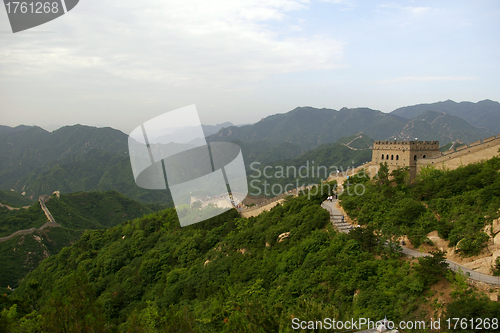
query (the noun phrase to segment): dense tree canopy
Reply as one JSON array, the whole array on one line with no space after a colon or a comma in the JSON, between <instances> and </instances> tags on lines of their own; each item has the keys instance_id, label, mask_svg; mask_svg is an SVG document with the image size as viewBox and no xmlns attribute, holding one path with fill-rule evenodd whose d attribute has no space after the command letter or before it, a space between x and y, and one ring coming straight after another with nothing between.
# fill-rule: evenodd
<instances>
[{"instance_id":1,"label":"dense tree canopy","mask_svg":"<svg viewBox=\"0 0 500 333\"><path fill-rule=\"evenodd\" d=\"M343 196L345 208L366 227L344 234L336 232L329 222L329 213L320 206L329 191L304 194L255 217L242 219L234 209L203 222L180 229L175 210L169 209L121 224L110 229L87 231L74 245L43 261L37 269L26 277L21 285L11 296L1 298L0 329L10 332L49 332L292 332L292 319L308 320L366 318L377 320L387 317L394 321L429 318L432 314L426 304L432 284L442 279L446 271L442 255L438 253L417 263L401 260L393 247L383 246L385 239L408 233L415 240L424 239L427 231L437 223L432 211L417 199L417 186L399 182L372 183L366 178L354 179L368 187L363 200ZM477 309L487 309L491 315L500 316L500 309L475 294L463 292L449 306L449 315L473 316ZM459 304L470 304L475 306L463 309Z\"/></svg>"},{"instance_id":2,"label":"dense tree canopy","mask_svg":"<svg viewBox=\"0 0 500 333\"><path fill-rule=\"evenodd\" d=\"M362 225L366 225L380 231L389 238L396 238L406 234L415 246L429 241L426 235L436 229L442 238L449 241L451 246L457 246L459 251L465 256L478 254L485 245L489 237L483 232L484 226L499 217L500 201L500 158L495 157L482 163L472 164L449 171L445 171L432 168L423 168L416 180L409 182L407 169L399 169L391 172L383 165L375 181L368 182L366 176L352 177L348 181L352 183L361 182L365 185L365 193L361 196L344 193L341 197L343 206L347 211L350 217L355 219Z\"/></svg>"}]
</instances>

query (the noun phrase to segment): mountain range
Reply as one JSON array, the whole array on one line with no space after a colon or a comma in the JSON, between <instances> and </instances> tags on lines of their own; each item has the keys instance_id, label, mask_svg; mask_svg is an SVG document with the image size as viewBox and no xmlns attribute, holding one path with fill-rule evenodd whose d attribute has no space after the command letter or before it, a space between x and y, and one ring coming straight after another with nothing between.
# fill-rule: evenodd
<instances>
[{"instance_id":1,"label":"mountain range","mask_svg":"<svg viewBox=\"0 0 500 333\"><path fill-rule=\"evenodd\" d=\"M493 101L487 99L476 103L468 102L462 102L458 103L451 100L429 104L421 104L399 108L391 112L391 114L403 117L407 119L411 119L416 117L427 111L443 112L449 115L457 116L464 119L475 127L484 128L495 134L500 134L500 103Z\"/></svg>"},{"instance_id":2,"label":"mountain range","mask_svg":"<svg viewBox=\"0 0 500 333\"><path fill-rule=\"evenodd\" d=\"M424 257L417 262L401 260L392 247L382 247L387 242L378 229L355 228L348 234L334 232L328 212L321 207L330 188L289 199L269 211L250 219L242 218L234 209L203 222L181 228L171 200L169 191L147 191L135 186L128 154L128 135L115 129L75 125L49 132L39 127L22 125L17 127L0 126L0 237L9 236L0 245L0 292L0 330L27 331L30 324L53 332L68 326L67 331L76 331L82 327L94 332L106 325L110 330L191 331L196 327L201 331L259 331L274 332L289 326L290 318L322 318L332 315L403 318L429 318L428 304L446 305L428 299L430 287L441 280L471 295L464 281L454 277L431 269L436 257ZM269 116L255 124L237 127L229 123L202 127L208 141L231 141L242 148L249 180L266 181L265 168L275 175L272 183L283 187L298 180L317 183L327 177L309 172L320 166L354 167L371 159L373 140L408 139L439 140L443 149L496 134L495 124L482 125L479 113L493 122L500 113L496 102L462 103L447 101L398 109L389 114L366 108L333 110L301 107L284 114ZM344 209L362 225L367 220L388 230L384 236L395 239L409 231L425 241L431 225L464 248L474 246L481 248L483 216L498 217L495 188L498 182L472 182L499 169L497 158L453 172L438 172L417 183L412 194L401 177L392 183L386 178L371 186L367 195L355 203L343 196ZM446 309L448 316L465 318L472 313L498 319L500 308L486 298L462 304L453 296ZM59 226L11 236L16 230L40 227L48 221L37 200L39 195L56 191L61 195L52 194L46 204ZM287 173L289 168L297 170L305 166L308 174L305 180ZM443 207L439 224L428 207ZM477 185L477 192L448 197L470 187ZM452 184L449 179L462 179L451 192L442 186ZM462 198L479 198L477 204L473 200L464 206ZM428 198L436 195L424 205L414 197ZM286 176L277 175L276 170L286 170ZM259 161L258 170L248 167Z\"/></svg>"},{"instance_id":3,"label":"mountain range","mask_svg":"<svg viewBox=\"0 0 500 333\"><path fill-rule=\"evenodd\" d=\"M439 140L441 145L456 141L468 143L490 136L500 131L500 107L499 103L486 100L477 103L448 101L400 108L388 113L366 108L319 109L311 107L299 107L286 113L269 116L252 125L234 126L230 123L215 125L203 125L204 133L208 142L222 141L235 142L241 147L248 175L250 164L257 161L263 166L298 158L324 144L330 144L360 132L375 140L407 139L430 140ZM140 189L134 182L128 154L128 135L111 127L101 128L78 125L61 127L51 133L37 126L21 126L16 127L0 126L0 189L13 190L32 200L43 194L49 194L57 190L66 193L81 191L99 191L116 190L133 199L143 202L156 202L172 205L170 191L156 191ZM369 158L363 155L359 161Z\"/></svg>"},{"instance_id":4,"label":"mountain range","mask_svg":"<svg viewBox=\"0 0 500 333\"><path fill-rule=\"evenodd\" d=\"M339 139L360 132L364 133L374 140L382 140L399 139L438 140L442 144L457 140L468 143L500 132L500 104L489 100L476 103L465 102L457 103L450 101L420 105L398 109L390 113L384 113L380 111L367 108L343 108L339 110L329 109L319 109L311 107L299 107L287 113L269 116L252 125L223 128L219 132L208 137L208 141L228 141L261 142L271 146L284 142L295 144L304 149L309 150L321 144L334 142ZM458 110L453 111L453 105L460 106ZM479 115L475 113L480 111Z\"/></svg>"}]
</instances>

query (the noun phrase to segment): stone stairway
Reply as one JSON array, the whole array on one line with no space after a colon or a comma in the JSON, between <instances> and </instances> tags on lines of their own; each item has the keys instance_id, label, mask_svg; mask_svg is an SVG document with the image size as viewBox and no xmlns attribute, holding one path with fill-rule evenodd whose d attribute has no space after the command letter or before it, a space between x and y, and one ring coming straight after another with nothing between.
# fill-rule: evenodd
<instances>
[{"instance_id":1,"label":"stone stairway","mask_svg":"<svg viewBox=\"0 0 500 333\"><path fill-rule=\"evenodd\" d=\"M330 214L330 217L333 227L340 231L340 232L347 233L353 228L352 225L346 222L342 222L342 215L336 215Z\"/></svg>"},{"instance_id":2,"label":"stone stairway","mask_svg":"<svg viewBox=\"0 0 500 333\"><path fill-rule=\"evenodd\" d=\"M340 211L336 207L337 200L333 200L332 202L328 201L323 202L321 206L328 211L329 211L330 215L330 221L332 222L332 226L338 231L343 233L347 233L353 228L352 225L344 221L342 221L342 215Z\"/></svg>"}]
</instances>

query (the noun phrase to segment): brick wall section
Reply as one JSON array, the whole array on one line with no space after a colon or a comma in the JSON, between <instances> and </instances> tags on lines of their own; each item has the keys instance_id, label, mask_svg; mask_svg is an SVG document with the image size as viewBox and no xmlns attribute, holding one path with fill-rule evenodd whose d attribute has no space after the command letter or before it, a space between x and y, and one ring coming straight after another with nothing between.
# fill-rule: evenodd
<instances>
[{"instance_id":1,"label":"brick wall section","mask_svg":"<svg viewBox=\"0 0 500 333\"><path fill-rule=\"evenodd\" d=\"M483 139L483 143L485 143L496 139L496 136L493 136L485 139Z\"/></svg>"},{"instance_id":2,"label":"brick wall section","mask_svg":"<svg viewBox=\"0 0 500 333\"><path fill-rule=\"evenodd\" d=\"M479 140L470 144L469 143L469 147L476 146L482 144L482 140Z\"/></svg>"},{"instance_id":3,"label":"brick wall section","mask_svg":"<svg viewBox=\"0 0 500 333\"><path fill-rule=\"evenodd\" d=\"M456 152L452 152L448 154L444 154L440 157L419 161L417 171L424 165L433 165L441 169L454 169L460 166L478 162L489 159L498 155L498 150L500 147L500 135L494 139L489 138L482 141L484 142L476 145L464 146L458 148Z\"/></svg>"},{"instance_id":4,"label":"brick wall section","mask_svg":"<svg viewBox=\"0 0 500 333\"><path fill-rule=\"evenodd\" d=\"M374 149L372 157L372 161L366 163L358 167L353 170L349 170L348 175L352 176L364 168L370 177L374 177L378 171L380 163L387 162L390 170L391 171L397 168L406 166L410 167L410 173L414 168L413 178L423 166L432 165L441 169L454 169L460 166L478 162L489 159L495 156L499 155L498 151L500 147L500 135L473 142L472 144L460 147L455 151L447 151L442 153L435 149L436 142L421 142L420 147L416 144L411 146L408 142L401 144L401 142L381 141L376 141L374 145ZM407 152L407 147L412 148L417 148L417 160L415 164L408 160L410 156ZM345 174L338 177L334 176L329 177L327 181L337 180L337 184L342 184L347 178ZM391 159L391 155L399 155L399 160ZM380 159L382 154L384 154L384 160ZM411 149L413 156L415 151ZM387 160L387 154L389 154L389 160ZM422 158L425 153L426 157Z\"/></svg>"}]
</instances>

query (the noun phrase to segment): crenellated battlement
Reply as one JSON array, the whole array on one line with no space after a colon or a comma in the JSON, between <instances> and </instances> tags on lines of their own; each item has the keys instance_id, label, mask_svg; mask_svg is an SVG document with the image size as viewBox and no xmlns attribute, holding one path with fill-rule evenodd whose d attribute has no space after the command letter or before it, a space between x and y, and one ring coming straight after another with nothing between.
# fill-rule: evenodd
<instances>
[{"instance_id":1,"label":"crenellated battlement","mask_svg":"<svg viewBox=\"0 0 500 333\"><path fill-rule=\"evenodd\" d=\"M448 167L455 167L459 165L464 165L472 163L498 155L498 150L500 147L500 135L496 135L480 140L474 142L470 144L459 147L454 150L444 152L440 155L424 161L419 161L419 168L424 165L437 165L442 164Z\"/></svg>"},{"instance_id":2,"label":"crenellated battlement","mask_svg":"<svg viewBox=\"0 0 500 333\"><path fill-rule=\"evenodd\" d=\"M372 162L377 164L386 162L390 169L394 169L404 167L409 167L411 177L416 176L416 169L417 161L421 159L432 158L442 155L439 151L439 141L404 141L389 140L385 141L375 141L373 147Z\"/></svg>"},{"instance_id":3,"label":"crenellated battlement","mask_svg":"<svg viewBox=\"0 0 500 333\"><path fill-rule=\"evenodd\" d=\"M402 145L406 146L417 145L435 145L435 144L439 145L439 141L403 141L391 140L387 140L385 141L374 141L374 144L381 145Z\"/></svg>"},{"instance_id":4,"label":"crenellated battlement","mask_svg":"<svg viewBox=\"0 0 500 333\"><path fill-rule=\"evenodd\" d=\"M393 140L395 141L375 141L373 149L376 150L381 150L385 149L394 150L415 149L420 150L439 150L439 141L399 141Z\"/></svg>"},{"instance_id":5,"label":"crenellated battlement","mask_svg":"<svg viewBox=\"0 0 500 333\"><path fill-rule=\"evenodd\" d=\"M444 169L454 169L460 166L479 162L499 155L500 147L500 135L495 135L452 150L441 152L439 150L439 141L374 141L372 157L372 160L353 170L352 175L362 169L368 170L371 177L376 174L381 163L386 163L390 171L394 170L398 168L408 167L410 174L410 178L414 178L420 169L430 165L437 168Z\"/></svg>"},{"instance_id":6,"label":"crenellated battlement","mask_svg":"<svg viewBox=\"0 0 500 333\"><path fill-rule=\"evenodd\" d=\"M390 170L392 170L403 167L408 167L410 172L410 177L414 178L421 167L427 165L432 165L441 167L454 168L458 166L480 161L481 159L490 158L497 155L500 147L500 135L497 135L473 142L450 151L439 152L439 141L398 141L394 140L378 141L374 142L371 164L378 165L386 162Z\"/></svg>"}]
</instances>

